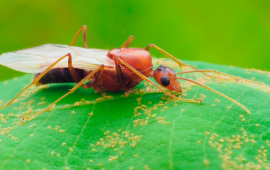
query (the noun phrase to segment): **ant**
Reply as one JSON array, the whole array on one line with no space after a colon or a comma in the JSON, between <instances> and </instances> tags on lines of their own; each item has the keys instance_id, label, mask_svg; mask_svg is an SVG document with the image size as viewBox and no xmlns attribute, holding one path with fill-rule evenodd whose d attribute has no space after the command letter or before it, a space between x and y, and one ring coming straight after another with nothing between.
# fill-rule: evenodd
<instances>
[{"instance_id":1,"label":"ant","mask_svg":"<svg viewBox=\"0 0 270 170\"><path fill-rule=\"evenodd\" d=\"M10 101L1 107L0 109L7 107L27 89L31 86L44 84L55 83L76 82L77 84L64 95L56 100L46 108L36 113L30 117L26 116L23 120L31 120L40 114L51 109L54 105L65 97L73 92L80 87L87 88L93 88L98 92L106 90L110 91L127 90L134 87L144 80L153 85L166 95L174 99L187 102L201 103L202 99L186 99L171 94L164 90L164 88L181 93L182 89L178 80L179 79L194 83L220 95L236 104L250 114L249 110L241 104L233 99L207 86L196 81L182 77L177 77L178 74L182 74L198 72L214 79L215 77L206 73L216 73L224 76L228 76L237 81L241 80L254 83L254 81L248 80L213 70L200 70L179 60L164 50L153 44L148 45L145 49L139 48L130 48L129 46L133 40L133 36L130 36L120 48L116 48L109 51L105 50L87 48L86 33L86 26L84 25L79 30L72 41L69 46L65 45L49 44L14 52L5 53L0 56L0 64L1 64L16 70L29 73L29 72L36 73L33 82L25 88ZM161 65L155 70L153 70L152 58L149 51L152 47L164 54L178 64L181 68L188 67L194 70L176 73L173 69L167 66ZM81 32L83 32L84 48L73 46ZM153 76L155 80L162 88L147 78Z\"/></svg>"}]
</instances>

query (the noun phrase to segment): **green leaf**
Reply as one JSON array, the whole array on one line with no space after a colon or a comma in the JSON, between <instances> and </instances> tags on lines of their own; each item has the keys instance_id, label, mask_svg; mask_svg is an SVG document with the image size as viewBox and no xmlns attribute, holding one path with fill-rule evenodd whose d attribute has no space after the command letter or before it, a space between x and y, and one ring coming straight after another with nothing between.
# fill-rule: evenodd
<instances>
[{"instance_id":1,"label":"green leaf","mask_svg":"<svg viewBox=\"0 0 270 170\"><path fill-rule=\"evenodd\" d=\"M251 111L250 115L237 105L217 94L191 83L181 82L185 90L183 98L196 99L206 96L201 104L191 103L173 100L158 92L154 87L143 82L132 90L127 92L113 92L95 93L93 89L86 89L80 88L72 94L65 98L49 111L45 112L23 125L21 119L28 114L36 113L39 109L43 109L74 86L74 83L45 85L39 88L30 88L24 96L20 96L17 102L1 110L0 123L1 128L0 143L0 169L113 169L218 169L269 168L270 161L267 155L270 145L270 114L269 109L270 103L269 86L246 82L224 81L217 79L209 79L201 74L187 74L186 77L203 83L220 92L225 94L241 103ZM198 62L186 62L200 69L213 69L237 76L270 84L269 73L253 69L245 69ZM2 105L10 100L32 81L34 75L26 75L16 79L0 82L0 98ZM155 62L172 65L171 63L159 60Z\"/></svg>"}]
</instances>

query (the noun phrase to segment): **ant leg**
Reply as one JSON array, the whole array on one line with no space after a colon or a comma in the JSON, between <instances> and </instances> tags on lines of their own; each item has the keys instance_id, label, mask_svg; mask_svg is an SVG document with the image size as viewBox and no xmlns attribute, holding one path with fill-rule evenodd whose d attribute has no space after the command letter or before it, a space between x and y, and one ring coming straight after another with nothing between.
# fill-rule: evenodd
<instances>
[{"instance_id":1,"label":"ant leg","mask_svg":"<svg viewBox=\"0 0 270 170\"><path fill-rule=\"evenodd\" d=\"M133 40L134 37L132 36L130 36L126 41L121 47L121 48L125 48L129 47L129 46Z\"/></svg>"},{"instance_id":2,"label":"ant leg","mask_svg":"<svg viewBox=\"0 0 270 170\"><path fill-rule=\"evenodd\" d=\"M24 120L28 120L29 121L33 119L37 116L46 111L48 111L57 103L65 97L72 93L76 90L81 86L88 80L96 73L100 70L103 70L104 69L104 65L99 66L96 70L95 70L90 73L78 83L71 89L66 94L59 98L51 104L45 109L44 109L41 111L36 113L30 117L26 116L24 119Z\"/></svg>"},{"instance_id":3,"label":"ant leg","mask_svg":"<svg viewBox=\"0 0 270 170\"><path fill-rule=\"evenodd\" d=\"M69 46L73 46L77 39L80 33L83 31L84 43L84 48L87 48L86 33L87 26L85 25L83 25L76 34L74 38L70 44Z\"/></svg>"},{"instance_id":4,"label":"ant leg","mask_svg":"<svg viewBox=\"0 0 270 170\"><path fill-rule=\"evenodd\" d=\"M232 78L236 81L237 81L241 80L242 82L246 81L246 82L258 84L262 85L266 85L264 83L260 82L258 82L246 79L231 75L224 73L214 70L194 70L190 71L186 71L177 73L175 74L184 74L189 73L204 72L210 72L218 74ZM220 77L212 76L210 77L218 78ZM222 79L229 80L225 78L224 78L220 78Z\"/></svg>"},{"instance_id":5,"label":"ant leg","mask_svg":"<svg viewBox=\"0 0 270 170\"><path fill-rule=\"evenodd\" d=\"M116 69L118 78L121 86L123 90L127 90L128 89L127 86L126 81L123 74L119 63L119 59L117 58L115 61Z\"/></svg>"},{"instance_id":6,"label":"ant leg","mask_svg":"<svg viewBox=\"0 0 270 170\"><path fill-rule=\"evenodd\" d=\"M189 81L203 87L204 88L205 88L211 91L220 95L236 104L246 111L249 115L250 113L250 111L245 107L241 104L235 100L215 90L205 85L190 79L185 78L181 77L177 77L175 78L184 80Z\"/></svg>"},{"instance_id":7,"label":"ant leg","mask_svg":"<svg viewBox=\"0 0 270 170\"><path fill-rule=\"evenodd\" d=\"M237 81L241 80L244 81L252 82L252 83L264 85L264 83L257 82L255 81L249 80L242 78L234 76L227 74L217 71L213 70L209 71L199 71L197 68L190 65L184 63L173 56L164 50L153 44L149 44L146 48L147 51L149 51L151 47L153 47L159 51L164 54L171 59L177 63L180 66L181 70L183 66L185 66L193 69L198 72L200 72L205 75L211 78L218 78L215 76L213 76L206 73L204 72L215 72L215 73L228 76L236 80ZM180 72L182 73L178 73L181 74L185 72ZM191 70L190 72L192 72Z\"/></svg>"},{"instance_id":8,"label":"ant leg","mask_svg":"<svg viewBox=\"0 0 270 170\"><path fill-rule=\"evenodd\" d=\"M158 88L158 89L164 93L168 96L172 97L174 99L180 100L188 102L200 103L203 101L200 99L193 100L191 99L185 99L178 97L175 96L167 92L163 89L157 85L152 81L138 71L134 68L124 61L120 59L117 58L116 60L120 60L118 61L120 62L128 68L135 73L141 78L151 84Z\"/></svg>"},{"instance_id":9,"label":"ant leg","mask_svg":"<svg viewBox=\"0 0 270 170\"><path fill-rule=\"evenodd\" d=\"M98 77L95 81L93 85L94 90L99 84L104 71L104 65L101 65L101 67L100 71L98 75Z\"/></svg>"},{"instance_id":10,"label":"ant leg","mask_svg":"<svg viewBox=\"0 0 270 170\"><path fill-rule=\"evenodd\" d=\"M8 106L15 100L26 90L30 87L35 84L38 84L39 80L47 73L58 63L63 59L66 57L69 57L68 61L68 65L71 75L74 80L74 81L78 81L79 83L79 78L72 65L72 57L70 53L69 53L65 55L60 58L56 61L44 71L34 79L32 83L26 87L19 93L10 101L6 104L1 107L0 106L0 110Z\"/></svg>"},{"instance_id":11,"label":"ant leg","mask_svg":"<svg viewBox=\"0 0 270 170\"><path fill-rule=\"evenodd\" d=\"M178 59L167 52L159 47L153 44L149 44L146 48L147 51L149 51L151 47L153 47L159 51L164 54L178 64L182 70L183 65L184 66L191 68L195 70L199 70L198 69L190 65L184 63Z\"/></svg>"}]
</instances>

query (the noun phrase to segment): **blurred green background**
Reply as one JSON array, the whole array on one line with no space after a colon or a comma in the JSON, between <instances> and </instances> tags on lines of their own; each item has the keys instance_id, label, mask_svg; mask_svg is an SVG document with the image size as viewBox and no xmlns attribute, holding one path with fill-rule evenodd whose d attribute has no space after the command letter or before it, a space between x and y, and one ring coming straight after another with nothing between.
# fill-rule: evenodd
<instances>
[{"instance_id":1,"label":"blurred green background","mask_svg":"<svg viewBox=\"0 0 270 170\"><path fill-rule=\"evenodd\" d=\"M255 68L265 70L270 70L269 64L270 58L270 0L196 0L191 1L171 0L165 1L157 0L153 1L139 0L80 0L76 1L60 0L42 0L34 1L26 0L22 1L18 0L12 0L6 1L2 0L0 3L0 53L8 52L40 45L48 43L65 44L69 44L78 30L83 25L88 25L88 47L107 49L118 47L126 40L129 35L135 36L132 46L145 48L148 44L152 43L157 45L180 59L202 61L226 65L231 65L248 68ZM12 71L0 65L0 80L2 80L21 75L21 73ZM152 49L151 52L154 56L160 57L164 56ZM83 46L81 36L76 46Z\"/></svg>"}]
</instances>

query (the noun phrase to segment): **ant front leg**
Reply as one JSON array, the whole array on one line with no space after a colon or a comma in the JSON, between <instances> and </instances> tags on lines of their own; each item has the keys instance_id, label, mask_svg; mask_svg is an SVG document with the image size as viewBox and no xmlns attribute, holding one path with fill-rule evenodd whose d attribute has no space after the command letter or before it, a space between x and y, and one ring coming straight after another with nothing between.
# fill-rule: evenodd
<instances>
[{"instance_id":1,"label":"ant front leg","mask_svg":"<svg viewBox=\"0 0 270 170\"><path fill-rule=\"evenodd\" d=\"M243 109L249 114L250 114L250 111L244 106L235 100L225 95L224 94L217 91L205 85L193 80L181 77L177 77L175 78L180 79L191 82L198 85L211 91L231 101L239 106Z\"/></svg>"},{"instance_id":2,"label":"ant front leg","mask_svg":"<svg viewBox=\"0 0 270 170\"><path fill-rule=\"evenodd\" d=\"M237 83L240 79L243 82L254 83L256 85L264 85L264 83L254 81L246 79L231 75L227 74L214 70L200 70L195 67L192 66L184 63L164 50L157 46L153 44L149 44L146 48L147 51L149 51L151 47L153 47L177 63L180 66L181 70L183 66L188 67L194 70L190 71L188 71L177 73L178 74L190 73L195 72L199 72L211 78L220 78L220 77L207 74L207 72L210 73L214 73L228 77L230 78L221 78L224 80L232 79L236 81Z\"/></svg>"},{"instance_id":3,"label":"ant front leg","mask_svg":"<svg viewBox=\"0 0 270 170\"><path fill-rule=\"evenodd\" d=\"M26 87L19 93L10 101L6 104L1 107L0 106L0 110L8 106L14 102L22 93L30 87L35 84L38 84L40 79L45 75L58 63L66 57L69 57L68 61L68 65L71 75L75 82L79 82L80 80L78 79L80 79L74 69L72 65L72 57L70 53L69 53L65 55L60 58L56 61L43 72L37 76L31 84Z\"/></svg>"},{"instance_id":4,"label":"ant front leg","mask_svg":"<svg viewBox=\"0 0 270 170\"><path fill-rule=\"evenodd\" d=\"M131 35L121 47L122 48L128 48L132 41L133 41L134 37L132 36Z\"/></svg>"},{"instance_id":5,"label":"ant front leg","mask_svg":"<svg viewBox=\"0 0 270 170\"><path fill-rule=\"evenodd\" d=\"M173 99L185 101L186 102L200 103L203 101L200 99L195 99L197 100L190 99L186 99L179 97L177 97L167 92L159 86L145 76L130 65L124 61L120 59L117 58L116 60L118 60L118 63L121 63L132 71L138 76L149 83L153 85L168 96L173 98Z\"/></svg>"},{"instance_id":6,"label":"ant front leg","mask_svg":"<svg viewBox=\"0 0 270 170\"><path fill-rule=\"evenodd\" d=\"M203 73L208 72L218 74L226 77L230 77L228 78L221 78L219 79L223 79L227 80L232 79L236 81L237 82L241 80L241 83L245 83L244 82L253 84L258 85L258 84L261 85L265 85L264 83L250 80L246 79L231 75L224 73L214 70L190 70L192 71L187 71L176 73L177 75L179 74L194 73ZM218 77L213 77L216 78L220 78Z\"/></svg>"},{"instance_id":7,"label":"ant front leg","mask_svg":"<svg viewBox=\"0 0 270 170\"><path fill-rule=\"evenodd\" d=\"M149 44L146 48L147 51L149 51L151 47L153 47L159 51L164 54L178 64L182 70L183 65L184 66L189 67L195 70L199 70L198 69L190 65L184 63L175 57L159 47L153 44Z\"/></svg>"},{"instance_id":8,"label":"ant front leg","mask_svg":"<svg viewBox=\"0 0 270 170\"><path fill-rule=\"evenodd\" d=\"M80 33L83 31L84 43L84 48L87 48L86 36L86 32L87 26L85 25L83 25L76 34L74 38L70 44L69 46L73 46L77 39Z\"/></svg>"}]
</instances>

